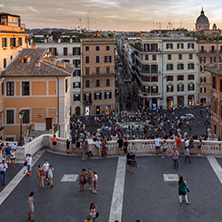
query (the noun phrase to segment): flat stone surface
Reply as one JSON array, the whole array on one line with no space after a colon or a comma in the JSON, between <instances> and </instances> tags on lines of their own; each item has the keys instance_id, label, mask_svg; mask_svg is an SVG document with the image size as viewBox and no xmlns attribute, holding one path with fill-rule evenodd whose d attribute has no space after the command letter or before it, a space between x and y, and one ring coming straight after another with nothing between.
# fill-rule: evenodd
<instances>
[{"instance_id":1,"label":"flat stone surface","mask_svg":"<svg viewBox=\"0 0 222 222\"><path fill-rule=\"evenodd\" d=\"M8 221L9 215L13 212L14 217L10 217L10 222L18 222L27 220L28 202L27 202L29 193L33 191L35 194L34 199L35 209L34 220L39 222L48 221L59 222L63 221L68 222L82 222L89 213L89 205L93 202L97 205L100 215L97 221L100 222L108 221L110 210L114 184L117 162L117 158L108 159L88 160L82 161L82 157L62 156L45 152L33 167L33 173L32 177L25 177L11 194L0 207L1 217L1 221ZM82 168L96 170L98 173L99 180L98 185L98 193L94 194L90 191L88 191L88 183L85 187L85 191L80 193L79 190L79 186L78 182L61 182L62 177L66 174L73 174L80 173ZM43 163L45 159L48 159L49 163L53 165L54 169L54 187L51 189L45 182L45 189L41 188L38 183L37 172L37 167L39 163Z\"/></svg>"},{"instance_id":2,"label":"flat stone surface","mask_svg":"<svg viewBox=\"0 0 222 222\"><path fill-rule=\"evenodd\" d=\"M78 174L65 174L62 178L61 182L76 182L78 177Z\"/></svg>"},{"instance_id":3,"label":"flat stone surface","mask_svg":"<svg viewBox=\"0 0 222 222\"><path fill-rule=\"evenodd\" d=\"M193 164L184 164L184 157L179 157L179 171L173 169L172 162L172 158L161 159L160 157L138 157L138 167L136 170L136 174L127 173L126 175L124 199L123 210L123 222L135 222L138 218L142 221L147 221L158 222L162 221L177 222L184 222L188 221L197 222L206 222L210 221L217 222L221 220L222 214L221 207L222 209L222 186L207 159L208 158L192 158ZM184 203L180 206L178 196L178 187L177 182L164 182L163 178L163 174L178 174L178 176L182 175L187 182L190 190L188 198L191 203L189 206Z\"/></svg>"}]
</instances>

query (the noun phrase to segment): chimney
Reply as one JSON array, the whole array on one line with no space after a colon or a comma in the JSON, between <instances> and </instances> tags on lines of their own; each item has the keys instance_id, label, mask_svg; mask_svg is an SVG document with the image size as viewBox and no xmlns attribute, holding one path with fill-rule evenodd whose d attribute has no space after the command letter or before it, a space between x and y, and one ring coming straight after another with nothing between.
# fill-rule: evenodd
<instances>
[{"instance_id":1,"label":"chimney","mask_svg":"<svg viewBox=\"0 0 222 222\"><path fill-rule=\"evenodd\" d=\"M37 46L34 42L31 47L33 49L37 49Z\"/></svg>"},{"instance_id":2,"label":"chimney","mask_svg":"<svg viewBox=\"0 0 222 222\"><path fill-rule=\"evenodd\" d=\"M34 65L36 66L34 67L39 68L41 64L39 63L41 62L39 62Z\"/></svg>"},{"instance_id":3,"label":"chimney","mask_svg":"<svg viewBox=\"0 0 222 222\"><path fill-rule=\"evenodd\" d=\"M64 63L61 63L57 64L59 67L66 68L66 64Z\"/></svg>"}]
</instances>

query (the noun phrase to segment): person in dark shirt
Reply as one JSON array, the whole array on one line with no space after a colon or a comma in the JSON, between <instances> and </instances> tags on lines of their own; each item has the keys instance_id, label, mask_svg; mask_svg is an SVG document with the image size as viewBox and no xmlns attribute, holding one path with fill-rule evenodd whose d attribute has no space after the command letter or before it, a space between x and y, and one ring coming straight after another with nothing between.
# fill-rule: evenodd
<instances>
[{"instance_id":1,"label":"person in dark shirt","mask_svg":"<svg viewBox=\"0 0 222 222\"><path fill-rule=\"evenodd\" d=\"M119 152L120 156L122 156L123 148L123 141L121 137L117 140L117 141L119 148Z\"/></svg>"},{"instance_id":2,"label":"person in dark shirt","mask_svg":"<svg viewBox=\"0 0 222 222\"><path fill-rule=\"evenodd\" d=\"M137 163L136 158L136 157L133 151L131 151L130 154L129 158L130 164L130 169L131 167L130 171L133 173L135 173L135 168Z\"/></svg>"},{"instance_id":3,"label":"person in dark shirt","mask_svg":"<svg viewBox=\"0 0 222 222\"><path fill-rule=\"evenodd\" d=\"M70 141L71 140L67 139L66 144L66 151L68 155L69 153L70 145Z\"/></svg>"}]
</instances>

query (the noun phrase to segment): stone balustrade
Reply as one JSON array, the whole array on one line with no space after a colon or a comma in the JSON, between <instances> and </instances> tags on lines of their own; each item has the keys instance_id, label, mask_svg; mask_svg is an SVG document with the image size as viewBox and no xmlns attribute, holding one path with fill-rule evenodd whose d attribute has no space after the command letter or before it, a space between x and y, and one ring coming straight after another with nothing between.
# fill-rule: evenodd
<instances>
[{"instance_id":1,"label":"stone balustrade","mask_svg":"<svg viewBox=\"0 0 222 222\"><path fill-rule=\"evenodd\" d=\"M26 153L33 155L41 149L46 148L52 149L52 135L47 134L43 134L32 141L26 144L22 147L17 146L17 160L23 160ZM137 154L151 154L155 153L155 144L154 140L150 139L151 140L128 140L128 152L132 150ZM222 156L222 141L216 141L202 140L203 144L200 152L204 155L218 155ZM119 155L118 143L115 141L109 141L107 147L107 155ZM66 139L57 137L57 143L56 150L60 152L66 152ZM95 144L90 138L88 141L88 149L96 156L96 151ZM168 152L172 152L173 147L175 147L175 140L166 140L168 144ZM197 146L198 140L194 140L194 148L191 153L197 153ZM80 147L80 154L84 153L82 147ZM182 148L184 148L184 140L182 140ZM160 140L161 143L164 140ZM71 148L71 142L70 144L70 150Z\"/></svg>"}]
</instances>

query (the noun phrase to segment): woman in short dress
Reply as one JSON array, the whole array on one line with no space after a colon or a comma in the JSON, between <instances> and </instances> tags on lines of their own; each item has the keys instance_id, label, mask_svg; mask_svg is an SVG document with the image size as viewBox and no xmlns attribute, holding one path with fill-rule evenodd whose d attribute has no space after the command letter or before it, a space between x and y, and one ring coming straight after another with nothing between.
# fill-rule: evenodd
<instances>
[{"instance_id":1,"label":"woman in short dress","mask_svg":"<svg viewBox=\"0 0 222 222\"><path fill-rule=\"evenodd\" d=\"M10 154L11 166L13 165L13 168L15 168L15 163L16 155L16 151L13 149L12 149Z\"/></svg>"},{"instance_id":2,"label":"woman in short dress","mask_svg":"<svg viewBox=\"0 0 222 222\"><path fill-rule=\"evenodd\" d=\"M39 184L41 188L41 185L44 190L44 176L45 178L44 168L42 164L39 164L38 168L38 172Z\"/></svg>"}]
</instances>

